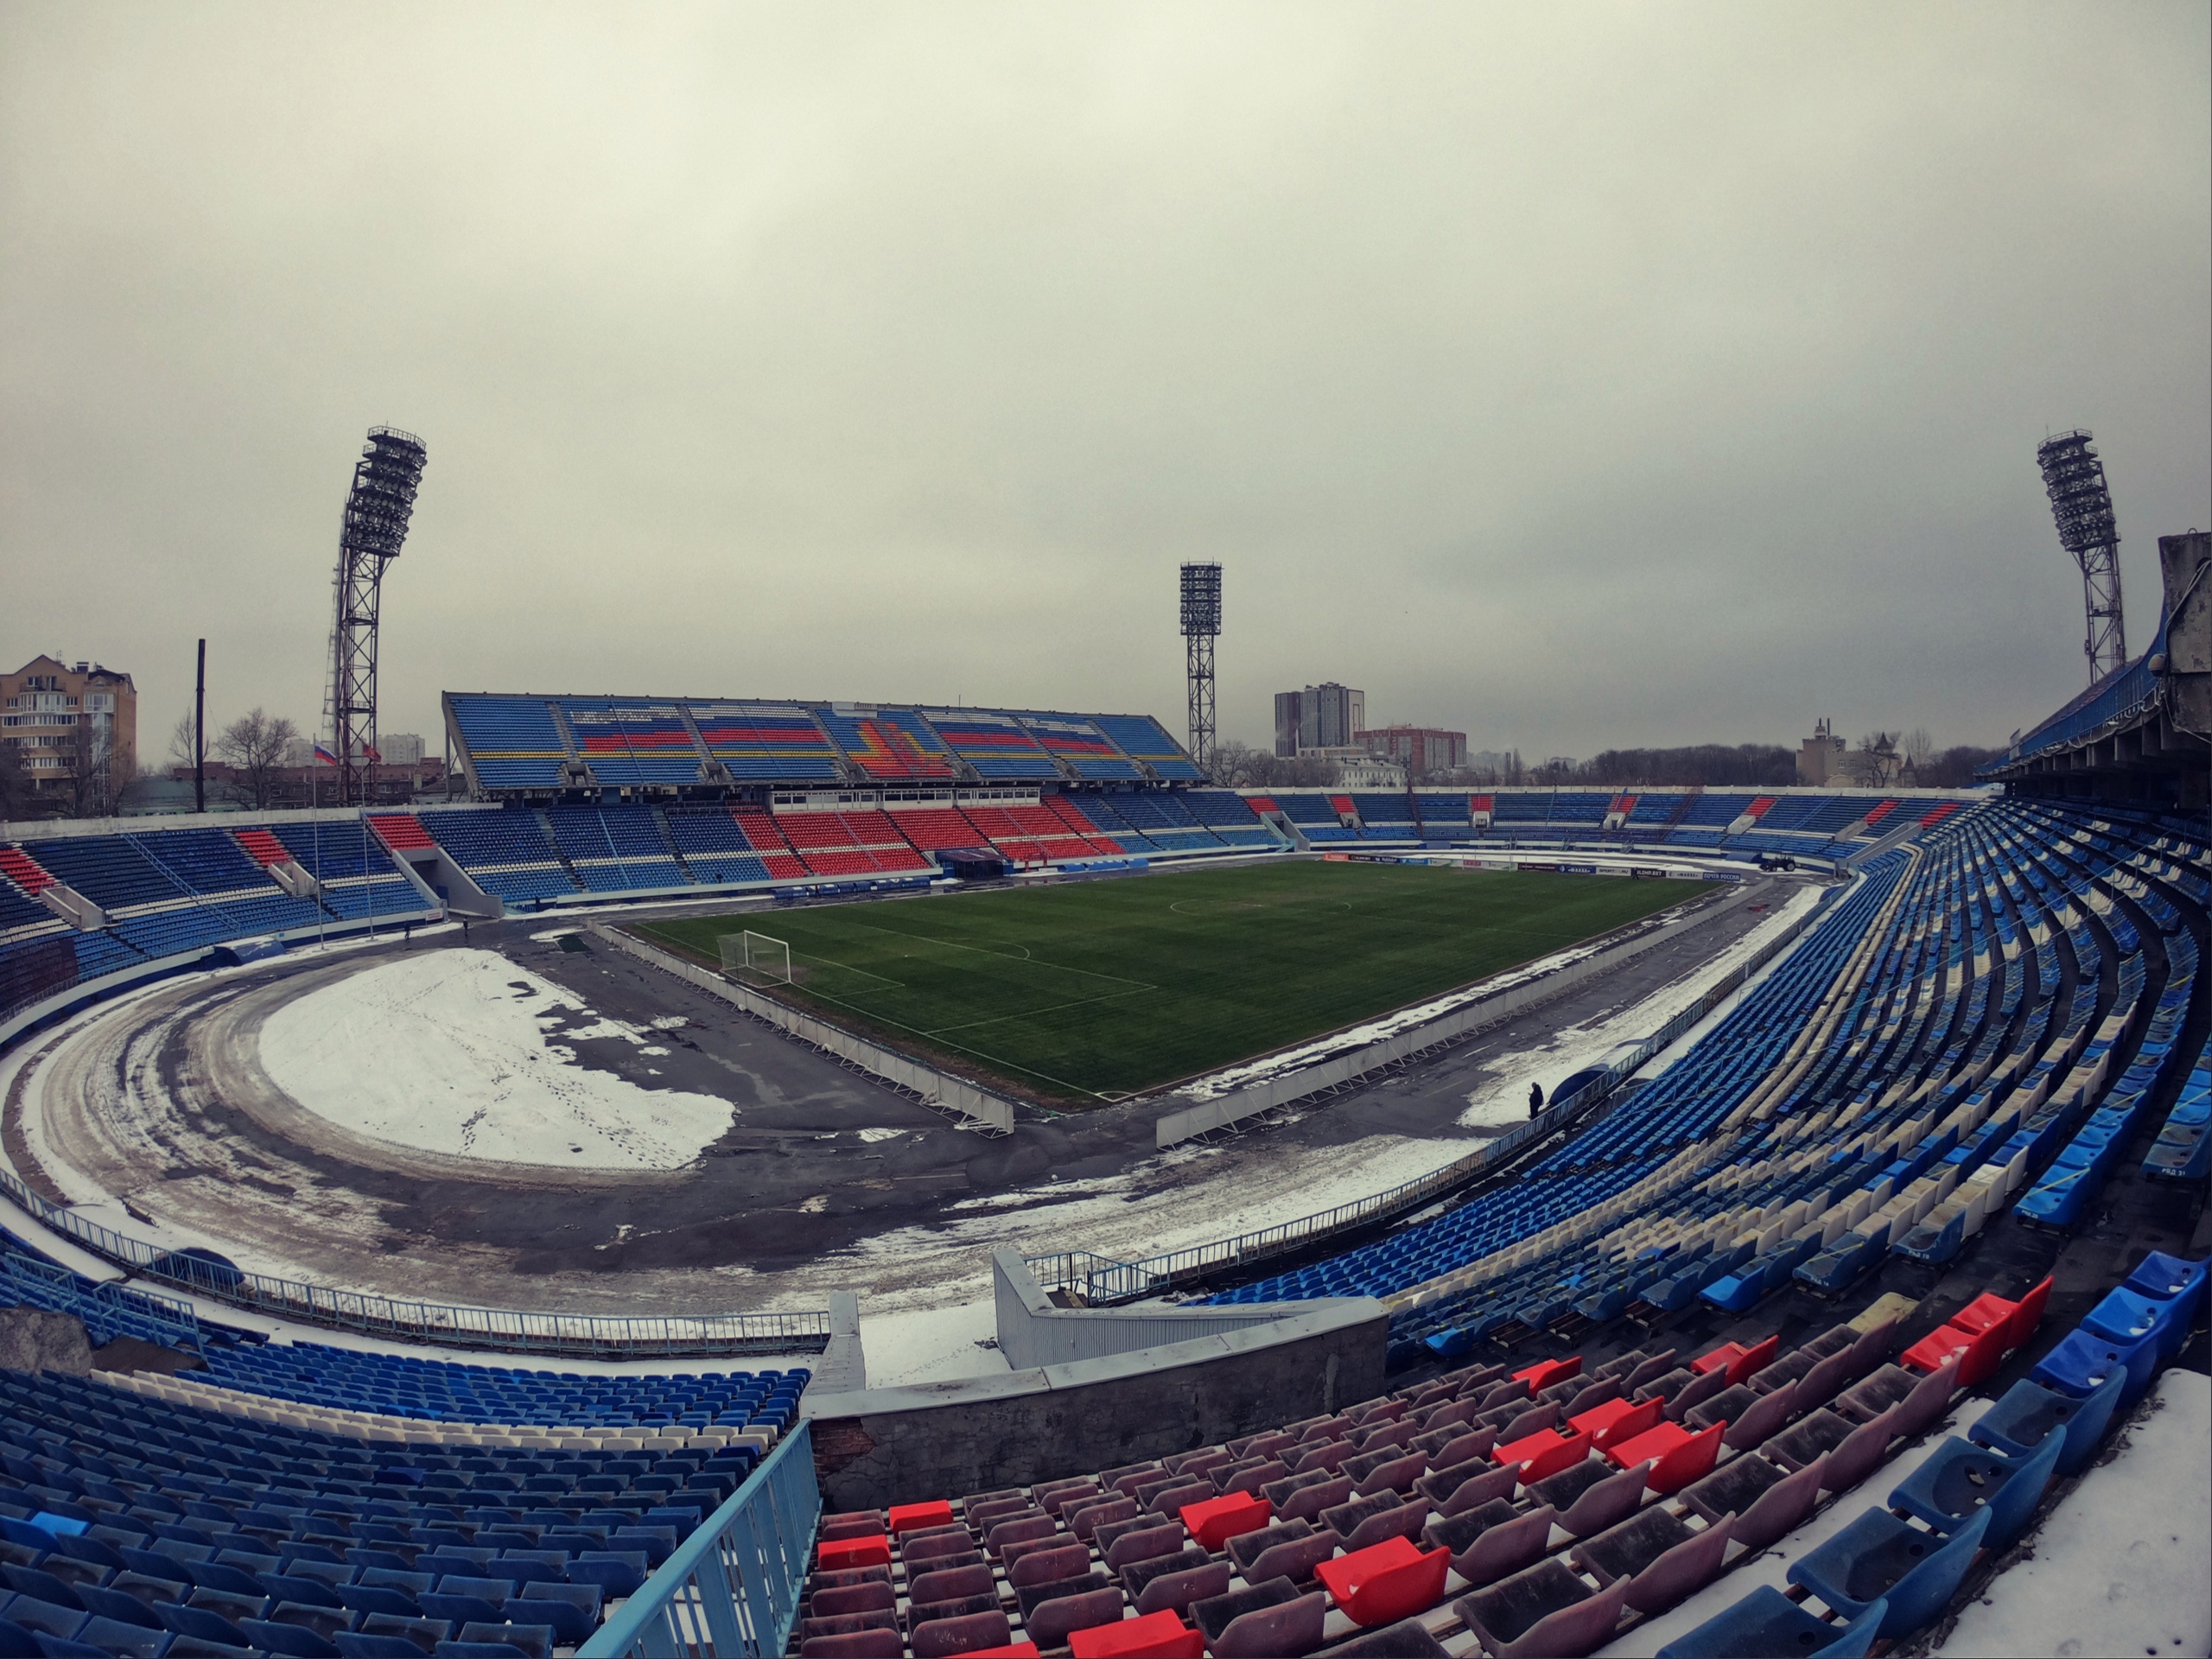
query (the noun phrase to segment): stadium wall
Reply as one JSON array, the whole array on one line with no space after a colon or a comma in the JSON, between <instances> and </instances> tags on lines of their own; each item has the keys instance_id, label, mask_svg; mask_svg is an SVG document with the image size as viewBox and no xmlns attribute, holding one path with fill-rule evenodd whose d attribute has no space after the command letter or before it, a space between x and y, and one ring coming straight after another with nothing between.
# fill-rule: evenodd
<instances>
[{"instance_id":1,"label":"stadium wall","mask_svg":"<svg viewBox=\"0 0 2212 1659\"><path fill-rule=\"evenodd\" d=\"M1372 1298L1295 1303L1285 1316L1160 1345L941 1383L836 1393L810 1386L800 1408L811 1427L817 1471L828 1508L839 1510L879 1508L932 1492L948 1496L1037 1482L1169 1455L1322 1413L1384 1391L1389 1315ZM1135 1329L1111 1313L1072 1316Z\"/></svg>"},{"instance_id":2,"label":"stadium wall","mask_svg":"<svg viewBox=\"0 0 2212 1659\"><path fill-rule=\"evenodd\" d=\"M997 1343L1008 1364L1018 1371L1076 1361L1107 1358L1124 1352L1173 1344L1274 1322L1282 1316L1277 1308L1171 1307L1152 1305L1109 1310L1056 1305L1018 1250L1002 1245L993 1252Z\"/></svg>"}]
</instances>

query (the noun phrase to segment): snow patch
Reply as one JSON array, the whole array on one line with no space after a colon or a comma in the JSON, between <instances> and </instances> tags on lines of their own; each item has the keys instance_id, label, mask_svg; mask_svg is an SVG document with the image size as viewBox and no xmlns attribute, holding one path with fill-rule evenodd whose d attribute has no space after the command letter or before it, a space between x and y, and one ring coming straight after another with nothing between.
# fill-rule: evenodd
<instances>
[{"instance_id":1,"label":"snow patch","mask_svg":"<svg viewBox=\"0 0 2212 1659\"><path fill-rule=\"evenodd\" d=\"M2212 1584L2204 1569L2212 1542L2204 1494L2212 1483L2212 1377L2177 1368L2165 1372L2139 1415L2126 1426L2123 1447L2109 1464L2093 1467L2030 1538L2027 1549L1962 1611L1948 1639L1935 1651L1944 1659L2033 1654L2203 1654L2212 1651Z\"/></svg>"},{"instance_id":2,"label":"snow patch","mask_svg":"<svg viewBox=\"0 0 2212 1659\"><path fill-rule=\"evenodd\" d=\"M261 1060L270 1078L301 1106L351 1130L412 1149L488 1160L590 1168L674 1169L687 1165L729 1128L734 1114L728 1102L702 1094L647 1089L622 1077L577 1065L574 1047L548 1042L547 1008L597 1020L562 1033L568 1040L614 1035L641 1042L634 1027L600 1018L567 992L491 950L462 949L402 958L319 988L273 1011L261 1029Z\"/></svg>"},{"instance_id":3,"label":"snow patch","mask_svg":"<svg viewBox=\"0 0 2212 1659\"><path fill-rule=\"evenodd\" d=\"M1173 1091L1173 1097L1200 1102L1211 1100L1269 1077L1305 1069L1340 1054L1383 1040L1404 1030L1429 1022L1474 1001L1484 999L1597 954L1604 946L1592 944L1564 950L1427 1002L1403 1008L1382 1018L1246 1064L1215 1072Z\"/></svg>"}]
</instances>

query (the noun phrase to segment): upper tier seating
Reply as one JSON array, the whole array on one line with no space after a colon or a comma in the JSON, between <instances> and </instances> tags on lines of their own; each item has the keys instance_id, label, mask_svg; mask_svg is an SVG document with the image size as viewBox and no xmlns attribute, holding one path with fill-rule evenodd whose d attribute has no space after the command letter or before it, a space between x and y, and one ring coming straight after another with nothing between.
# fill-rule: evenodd
<instances>
[{"instance_id":1,"label":"upper tier seating","mask_svg":"<svg viewBox=\"0 0 2212 1659\"><path fill-rule=\"evenodd\" d=\"M868 778L887 783L950 781L956 774L953 756L943 741L915 711L898 709L842 709L836 705L815 708L811 712L851 760Z\"/></svg>"},{"instance_id":2,"label":"upper tier seating","mask_svg":"<svg viewBox=\"0 0 2212 1659\"><path fill-rule=\"evenodd\" d=\"M1140 780L1144 775L1139 766L1123 753L1096 722L1075 716L1025 713L1020 719L1047 751L1079 779L1099 781Z\"/></svg>"},{"instance_id":3,"label":"upper tier seating","mask_svg":"<svg viewBox=\"0 0 2212 1659\"><path fill-rule=\"evenodd\" d=\"M449 699L456 725L478 780L486 789L554 788L562 783L562 768L570 752L550 706L545 700L515 696L470 696Z\"/></svg>"},{"instance_id":4,"label":"upper tier seating","mask_svg":"<svg viewBox=\"0 0 2212 1659\"><path fill-rule=\"evenodd\" d=\"M700 780L702 753L682 711L674 705L630 699L569 699L559 705L582 758L590 766L593 776L601 787L692 784Z\"/></svg>"},{"instance_id":5,"label":"upper tier seating","mask_svg":"<svg viewBox=\"0 0 2212 1659\"><path fill-rule=\"evenodd\" d=\"M447 700L467 759L484 788L547 792L575 785L568 763L582 760L600 787L675 786L718 781L717 761L733 781L833 785L861 778L891 784L991 780L1046 783L1069 778L1101 782L1202 782L1204 776L1156 721L1142 716L860 705L575 696L552 698L453 693Z\"/></svg>"},{"instance_id":6,"label":"upper tier seating","mask_svg":"<svg viewBox=\"0 0 2212 1659\"><path fill-rule=\"evenodd\" d=\"M1149 716L1096 715L1094 722L1106 737L1157 778L1170 782L1203 782L1205 776L1158 722Z\"/></svg>"},{"instance_id":7,"label":"upper tier seating","mask_svg":"<svg viewBox=\"0 0 2212 1659\"><path fill-rule=\"evenodd\" d=\"M734 781L837 782L836 750L810 714L797 706L748 703L695 703L689 706L709 754L722 764Z\"/></svg>"},{"instance_id":8,"label":"upper tier seating","mask_svg":"<svg viewBox=\"0 0 2212 1659\"><path fill-rule=\"evenodd\" d=\"M953 751L977 776L984 779L1035 780L1058 778L1059 772L1038 739L1015 715L970 710L925 710L927 720Z\"/></svg>"}]
</instances>

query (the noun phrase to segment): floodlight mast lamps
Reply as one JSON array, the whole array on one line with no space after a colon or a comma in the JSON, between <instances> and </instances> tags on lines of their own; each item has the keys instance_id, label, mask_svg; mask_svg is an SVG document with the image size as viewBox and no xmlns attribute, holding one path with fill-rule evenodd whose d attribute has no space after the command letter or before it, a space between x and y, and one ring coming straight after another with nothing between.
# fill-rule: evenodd
<instances>
[{"instance_id":1,"label":"floodlight mast lamps","mask_svg":"<svg viewBox=\"0 0 2212 1659\"><path fill-rule=\"evenodd\" d=\"M371 428L356 467L344 513L335 582L335 615L332 639L333 671L328 711L338 773L337 804L371 803L378 728L378 651L381 582L387 564L401 552L427 454L424 442L412 435L386 427Z\"/></svg>"},{"instance_id":2,"label":"floodlight mast lamps","mask_svg":"<svg viewBox=\"0 0 2212 1659\"><path fill-rule=\"evenodd\" d=\"M2088 430L2078 429L2045 440L2037 453L2062 544L2075 559L2083 575L2087 621L2084 649L2092 684L2123 666L2126 660L2116 521L2104 470Z\"/></svg>"},{"instance_id":3,"label":"floodlight mast lamps","mask_svg":"<svg viewBox=\"0 0 2212 1659\"><path fill-rule=\"evenodd\" d=\"M1222 630L1222 566L1217 563L1183 563L1180 575L1180 630L1185 639L1189 746L1192 759L1201 772L1211 779L1216 758L1216 715L1215 640Z\"/></svg>"}]
</instances>

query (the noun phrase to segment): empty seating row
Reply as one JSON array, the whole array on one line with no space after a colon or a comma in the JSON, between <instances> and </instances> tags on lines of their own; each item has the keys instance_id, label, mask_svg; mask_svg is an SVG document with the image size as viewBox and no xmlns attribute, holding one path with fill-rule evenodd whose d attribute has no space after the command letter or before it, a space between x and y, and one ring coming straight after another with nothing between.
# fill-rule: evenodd
<instances>
[{"instance_id":1,"label":"empty seating row","mask_svg":"<svg viewBox=\"0 0 2212 1659\"><path fill-rule=\"evenodd\" d=\"M1888 1361L1896 1325L1872 1313L1784 1354L1777 1339L1726 1344L1694 1358L1639 1349L1586 1372L1580 1356L1469 1369L1336 1413L1162 1459L1014 1488L824 1516L797 1632L801 1655L941 1659L952 1655L1067 1649L1073 1655L1445 1654L1468 1635L1491 1654L1584 1655L1770 1547L1943 1418L1958 1388L1955 1359L1929 1375Z\"/></svg>"},{"instance_id":2,"label":"empty seating row","mask_svg":"<svg viewBox=\"0 0 2212 1659\"><path fill-rule=\"evenodd\" d=\"M2021 1194L2117 1084L2123 1111L2139 1111L2180 1064L2163 1036L2188 1000L2202 908L2152 842L2081 826L2109 848L2081 867L2052 852L2047 825L2030 836L2024 810L2006 806L1953 820L1923 854L1887 853L1727 1020L1650 1085L1512 1184L1371 1246L1217 1296L1230 1302L1367 1293L1391 1299L1395 1352L1458 1355L1534 1328L1573 1332L1616 1318L1659 1319L1699 1299L1741 1310L1794 1283L1835 1295L1894 1250L1938 1262ZM2150 900L2175 919L2160 965L2098 942L2136 938L2125 913ZM2033 881L2057 891L2044 860L2109 905L2106 915L2041 898ZM2129 861L2134 897L2104 878ZM2116 1011L2093 1025L2101 999Z\"/></svg>"},{"instance_id":3,"label":"empty seating row","mask_svg":"<svg viewBox=\"0 0 2212 1659\"><path fill-rule=\"evenodd\" d=\"M317 1431L254 1422L73 1377L0 1371L0 1574L12 1599L0 1607L0 1620L112 1651L143 1651L166 1635L291 1653L324 1654L345 1634L423 1636L429 1624L500 1626L491 1637L537 1652L581 1641L598 1624L603 1601L626 1595L747 1476L758 1455L753 1447L639 1453L499 1452L425 1440L379 1446Z\"/></svg>"},{"instance_id":4,"label":"empty seating row","mask_svg":"<svg viewBox=\"0 0 2212 1659\"><path fill-rule=\"evenodd\" d=\"M2053 1481L2078 1474L2097 1452L2101 1441L2180 1346L2202 1311L2208 1265L2152 1252L2031 1372L1910 1472L1887 1497L1790 1564L1786 1575L1795 1597L1764 1586L1659 1650L1663 1659L1783 1653L1864 1654L1873 1641L1901 1642L1937 1618L1957 1593L1977 1560L2010 1548L2029 1527ZM2014 1346L2025 1337L2017 1323L2029 1306L1976 1302L1906 1357L1945 1356L1964 1381L1974 1354L1999 1332Z\"/></svg>"}]
</instances>

